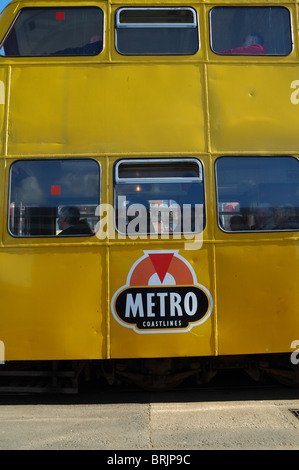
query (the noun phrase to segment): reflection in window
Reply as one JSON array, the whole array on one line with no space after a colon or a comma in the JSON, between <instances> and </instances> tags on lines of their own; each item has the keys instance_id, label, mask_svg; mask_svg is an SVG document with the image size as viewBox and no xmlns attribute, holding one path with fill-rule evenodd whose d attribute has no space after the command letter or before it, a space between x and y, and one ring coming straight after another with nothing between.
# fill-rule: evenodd
<instances>
[{"instance_id":1,"label":"reflection in window","mask_svg":"<svg viewBox=\"0 0 299 470\"><path fill-rule=\"evenodd\" d=\"M290 11L284 7L259 7L216 7L211 10L210 15L211 45L213 51L219 54L256 55L287 55L291 53L292 49L292 40Z\"/></svg>"},{"instance_id":2,"label":"reflection in window","mask_svg":"<svg viewBox=\"0 0 299 470\"><path fill-rule=\"evenodd\" d=\"M220 228L228 232L237 231L281 231L286 230L293 231L299 229L299 167L298 160L292 157L222 157L217 160L216 165L218 217Z\"/></svg>"},{"instance_id":3,"label":"reflection in window","mask_svg":"<svg viewBox=\"0 0 299 470\"><path fill-rule=\"evenodd\" d=\"M94 233L98 219L95 214L99 202L100 182L99 165L95 160L80 159L76 160L31 160L17 161L12 165L10 175L9 224L9 229L12 235L20 237L66 235L90 235Z\"/></svg>"},{"instance_id":4,"label":"reflection in window","mask_svg":"<svg viewBox=\"0 0 299 470\"><path fill-rule=\"evenodd\" d=\"M191 8L123 8L116 11L116 48L119 53L127 55L182 55L195 54L199 48L199 44L198 25L196 12Z\"/></svg>"},{"instance_id":5,"label":"reflection in window","mask_svg":"<svg viewBox=\"0 0 299 470\"><path fill-rule=\"evenodd\" d=\"M119 232L134 235L147 234L198 233L204 229L204 194L202 168L201 164L197 159L155 160L125 160L118 162L115 168L115 187L114 196L116 211L116 225Z\"/></svg>"},{"instance_id":6,"label":"reflection in window","mask_svg":"<svg viewBox=\"0 0 299 470\"><path fill-rule=\"evenodd\" d=\"M42 7L38 8L25 8L20 11L15 21L2 42L1 46L1 55L14 57L25 56L87 56L99 54L103 48L103 12L100 8L90 7L87 8L77 7L49 8Z\"/></svg>"}]
</instances>

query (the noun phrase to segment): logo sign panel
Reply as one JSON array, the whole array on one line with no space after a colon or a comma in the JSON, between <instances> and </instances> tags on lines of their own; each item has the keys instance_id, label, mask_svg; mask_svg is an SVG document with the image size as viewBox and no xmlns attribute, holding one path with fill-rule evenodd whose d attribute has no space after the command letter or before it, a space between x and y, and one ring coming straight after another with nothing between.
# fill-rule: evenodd
<instances>
[{"instance_id":1,"label":"logo sign panel","mask_svg":"<svg viewBox=\"0 0 299 470\"><path fill-rule=\"evenodd\" d=\"M196 274L188 261L178 254L178 250L165 251L144 251L144 255L134 263L128 275L126 285L122 286L114 295L111 302L111 307L114 318L122 325L133 330L138 333L154 333L185 332L190 331L192 327L201 324L207 320L211 313L213 304L210 292L202 285L197 283Z\"/></svg>"}]
</instances>

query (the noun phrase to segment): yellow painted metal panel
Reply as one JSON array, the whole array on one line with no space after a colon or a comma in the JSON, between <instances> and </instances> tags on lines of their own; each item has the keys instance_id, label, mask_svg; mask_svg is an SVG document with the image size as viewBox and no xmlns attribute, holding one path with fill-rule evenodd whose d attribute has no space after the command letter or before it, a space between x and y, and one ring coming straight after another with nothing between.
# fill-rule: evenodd
<instances>
[{"instance_id":1,"label":"yellow painted metal panel","mask_svg":"<svg viewBox=\"0 0 299 470\"><path fill-rule=\"evenodd\" d=\"M173 276L171 285L174 290L180 293L179 286L190 283L190 268L195 272L197 283L205 288L210 296L210 302L207 314L199 324L192 325L192 314L187 318L188 324L184 327L178 323L173 327L169 320L180 321L184 316L167 317L167 308L164 315L158 298L159 294L166 297L167 288L170 280L166 278L163 284L157 283L157 271L146 254L153 250L158 257L165 253L165 244L153 246L149 244L127 247L116 247L110 250L110 290L112 299L111 314L111 357L115 358L124 357L128 358L205 355L214 355L216 347L214 325L215 321L213 299L213 288L211 258L211 249L206 246L195 252L184 250L184 246L177 243L170 243L166 249L175 252L167 272ZM148 311L145 302L142 310L135 311L136 317L131 311L127 318L118 316L115 305L119 290L129 286L133 286L134 296L144 290L148 293L153 304L153 309L156 313L155 317ZM156 285L160 289L157 296L152 295ZM155 281L150 277L156 275ZM114 276L117 271L119 276Z\"/></svg>"},{"instance_id":2,"label":"yellow painted metal panel","mask_svg":"<svg viewBox=\"0 0 299 470\"><path fill-rule=\"evenodd\" d=\"M94 237L80 246L78 241L12 239L6 229L7 195L1 206L5 216L0 219L3 235L0 256L0 339L5 345L6 359L86 359L133 357L197 356L288 351L298 332L298 281L297 276L298 240L287 234L284 242L282 235L244 234L224 234L217 229L217 222L214 179L209 175L214 163L205 158L205 179L207 190L207 227L202 248L192 251L176 240L166 241L100 241ZM25 157L89 155L121 157L194 154L199 157L230 152L237 153L298 153L299 78L296 52L289 58L257 58L243 59L219 58L208 51L208 39L199 54L189 58L124 58L113 51L113 20L107 48L99 58L20 58L0 58L0 107L1 155ZM160 307L162 327L135 327L132 309L127 319L118 317L116 302L125 287L132 269L152 249L160 256L171 250L194 275L197 282L209 293L208 314L203 321L176 330L162 331L164 318ZM152 300L150 288L158 288L147 279L134 285L136 295L141 288ZM103 181L110 185L110 202L112 202L112 165L103 171ZM8 27L8 19L19 1L3 15L2 30ZM176 286L190 285L190 280L176 281L179 268L172 273ZM208 31L208 19L200 19L202 38ZM8 193L8 171L0 197ZM54 5L54 1L35 1L36 6ZM151 325L151 307L142 318ZM201 12L212 2L204 1L197 4ZM106 202L106 188L105 183L101 199ZM192 318L192 304L188 303L187 308ZM2 159L0 171L4 172L5 163ZM149 5L147 0L140 0L139 4ZM84 2L75 1L68 4L78 5ZM161 5L160 1L154 0L153 5Z\"/></svg>"},{"instance_id":3,"label":"yellow painted metal panel","mask_svg":"<svg viewBox=\"0 0 299 470\"><path fill-rule=\"evenodd\" d=\"M277 152L298 151L299 143L298 125L299 107L290 100L296 91L292 86L293 82L299 75L298 66L286 65L262 65L244 63L240 65L231 64L213 65L208 65L208 81L210 112L211 146L212 151L257 152L268 151Z\"/></svg>"},{"instance_id":4,"label":"yellow painted metal panel","mask_svg":"<svg viewBox=\"0 0 299 470\"><path fill-rule=\"evenodd\" d=\"M55 67L49 66L14 67L12 71L8 153L14 155L99 153L150 152L192 152L205 151L204 101L202 79L199 65L178 65L142 64L140 65L96 65Z\"/></svg>"},{"instance_id":5,"label":"yellow painted metal panel","mask_svg":"<svg viewBox=\"0 0 299 470\"><path fill-rule=\"evenodd\" d=\"M5 360L16 360L105 358L107 353L106 290L106 281L105 250L95 250L94 248L66 247L55 248L11 248L7 250L1 250L0 293L0 339L5 343Z\"/></svg>"},{"instance_id":6,"label":"yellow painted metal panel","mask_svg":"<svg viewBox=\"0 0 299 470\"><path fill-rule=\"evenodd\" d=\"M299 302L298 279L298 267L299 251L297 242L267 240L264 233L259 244L254 242L218 245L216 249L216 255L217 273L216 277L217 287L217 302L219 342L219 355L240 354L273 353L291 351L291 342L298 339L299 323L298 306Z\"/></svg>"}]
</instances>

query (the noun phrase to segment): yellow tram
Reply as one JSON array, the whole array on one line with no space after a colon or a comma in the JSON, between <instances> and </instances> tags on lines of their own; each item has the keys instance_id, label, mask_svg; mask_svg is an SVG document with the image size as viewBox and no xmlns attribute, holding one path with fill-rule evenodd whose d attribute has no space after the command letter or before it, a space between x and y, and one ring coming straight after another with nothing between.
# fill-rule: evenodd
<instances>
[{"instance_id":1,"label":"yellow tram","mask_svg":"<svg viewBox=\"0 0 299 470\"><path fill-rule=\"evenodd\" d=\"M13 0L0 15L0 209L0 299L1 381L17 363L19 370L27 363L39 370L41 361L63 369L69 362L77 367L93 364L111 381L126 378L145 386L160 387L172 385L191 375L199 382L208 381L221 367L242 367L257 379L267 372L298 384L299 312L299 244L299 84L298 1L176 0L125 0Z\"/></svg>"}]
</instances>

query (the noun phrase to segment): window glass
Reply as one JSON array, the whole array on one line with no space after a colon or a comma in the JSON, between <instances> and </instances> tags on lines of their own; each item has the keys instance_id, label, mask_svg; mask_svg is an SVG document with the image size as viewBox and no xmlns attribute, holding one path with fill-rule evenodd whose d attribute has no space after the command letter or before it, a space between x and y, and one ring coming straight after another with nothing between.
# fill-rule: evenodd
<instances>
[{"instance_id":1,"label":"window glass","mask_svg":"<svg viewBox=\"0 0 299 470\"><path fill-rule=\"evenodd\" d=\"M27 160L15 162L11 167L10 176L9 223L9 229L12 235L21 237L36 236L79 235L90 235L94 233L98 219L95 214L99 202L100 186L100 172L98 163L93 160L80 159L76 160Z\"/></svg>"},{"instance_id":2,"label":"window glass","mask_svg":"<svg viewBox=\"0 0 299 470\"><path fill-rule=\"evenodd\" d=\"M269 7L259 7L216 7L211 10L210 15L211 45L213 51L219 54L256 55L287 55L291 53L292 49L291 18L289 10L284 7L273 6Z\"/></svg>"},{"instance_id":3,"label":"window glass","mask_svg":"<svg viewBox=\"0 0 299 470\"><path fill-rule=\"evenodd\" d=\"M149 160L145 161L135 160L126 160L119 162L115 167L115 184L114 193L116 212L116 226L119 232L132 235L149 234L198 233L204 229L204 192L202 168L201 163L193 158L183 160Z\"/></svg>"},{"instance_id":4,"label":"window glass","mask_svg":"<svg viewBox=\"0 0 299 470\"><path fill-rule=\"evenodd\" d=\"M77 7L49 8L42 7L40 8L25 8L20 11L16 19L1 44L1 55L12 56L86 56L99 54L103 48L103 12L100 8L92 7L85 8Z\"/></svg>"},{"instance_id":5,"label":"window glass","mask_svg":"<svg viewBox=\"0 0 299 470\"><path fill-rule=\"evenodd\" d=\"M116 48L119 53L127 55L183 55L194 54L198 51L199 45L198 25L197 16L195 10L191 8L158 8L122 8L116 11Z\"/></svg>"},{"instance_id":6,"label":"window glass","mask_svg":"<svg viewBox=\"0 0 299 470\"><path fill-rule=\"evenodd\" d=\"M221 157L216 163L218 219L221 229L228 231L266 231L299 230L299 167L298 160L292 157Z\"/></svg>"}]
</instances>

